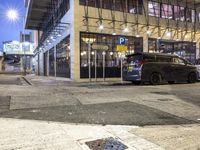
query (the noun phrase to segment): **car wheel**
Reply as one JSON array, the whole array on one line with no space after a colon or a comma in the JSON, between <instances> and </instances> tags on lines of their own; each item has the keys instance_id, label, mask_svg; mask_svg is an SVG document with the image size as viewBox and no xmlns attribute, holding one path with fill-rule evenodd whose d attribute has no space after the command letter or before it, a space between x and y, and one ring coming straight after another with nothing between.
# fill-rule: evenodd
<instances>
[{"instance_id":1,"label":"car wheel","mask_svg":"<svg viewBox=\"0 0 200 150\"><path fill-rule=\"evenodd\" d=\"M188 83L195 83L197 80L197 75L194 73L190 73L188 77Z\"/></svg>"},{"instance_id":2,"label":"car wheel","mask_svg":"<svg viewBox=\"0 0 200 150\"><path fill-rule=\"evenodd\" d=\"M158 73L153 73L150 78L150 83L153 85L157 85L161 83L161 75Z\"/></svg>"},{"instance_id":3,"label":"car wheel","mask_svg":"<svg viewBox=\"0 0 200 150\"><path fill-rule=\"evenodd\" d=\"M132 81L132 84L136 85L140 85L141 83L141 81Z\"/></svg>"},{"instance_id":4,"label":"car wheel","mask_svg":"<svg viewBox=\"0 0 200 150\"><path fill-rule=\"evenodd\" d=\"M174 84L176 82L174 81L168 81L169 84Z\"/></svg>"}]
</instances>

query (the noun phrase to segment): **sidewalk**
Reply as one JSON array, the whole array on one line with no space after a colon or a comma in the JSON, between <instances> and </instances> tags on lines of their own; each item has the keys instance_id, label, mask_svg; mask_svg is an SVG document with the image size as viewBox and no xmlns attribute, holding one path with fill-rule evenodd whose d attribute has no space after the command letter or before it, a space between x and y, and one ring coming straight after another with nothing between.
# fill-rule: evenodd
<instances>
[{"instance_id":1,"label":"sidewalk","mask_svg":"<svg viewBox=\"0 0 200 150\"><path fill-rule=\"evenodd\" d=\"M96 125L72 124L61 123L57 122L35 121L28 120L8 119L0 119L0 134L1 132L0 141L0 149L3 150L17 149L24 150L36 150L40 149L51 150L91 150L86 144L86 142L93 141L98 139L113 138L127 146L127 150L161 150L165 149L172 150L177 149L175 150L183 149L198 150L200 147L200 125L178 126L154 126L146 127L111 125L104 126ZM98 150L98 146L99 145L93 145L97 147L95 150Z\"/></svg>"},{"instance_id":2,"label":"sidewalk","mask_svg":"<svg viewBox=\"0 0 200 150\"><path fill-rule=\"evenodd\" d=\"M122 82L120 78L106 79L104 82L103 79L98 79L96 82L94 78L90 83L89 79L84 79L81 81L72 81L71 79L60 77L43 76L39 76L31 74L28 75L24 76L25 80L26 78L28 82L29 81L32 85L36 85L41 83L45 84L60 85L74 85L78 86L77 85L81 86L88 85L86 86L95 85L106 85L121 84ZM124 84L131 84L131 82L129 82L123 81Z\"/></svg>"},{"instance_id":3,"label":"sidewalk","mask_svg":"<svg viewBox=\"0 0 200 150\"><path fill-rule=\"evenodd\" d=\"M99 150L117 150L115 149L99 149L99 145L109 145L108 139L113 138L113 145L117 143L127 147L130 150L157 150L161 149L172 150L200 150L200 105L199 101L200 93L199 94L200 84L182 84L153 86L149 85L145 86L114 86L110 86L99 84L95 85L86 83L75 83L65 79L59 79L29 75L25 77L33 84L31 85L25 84L15 84L21 76L1 76L1 82L8 83L0 85L0 150L14 150L18 149L23 150ZM96 142L91 144L92 140ZM91 145L96 147L92 149ZM119 150L126 150L124 149L116 149Z\"/></svg>"}]
</instances>

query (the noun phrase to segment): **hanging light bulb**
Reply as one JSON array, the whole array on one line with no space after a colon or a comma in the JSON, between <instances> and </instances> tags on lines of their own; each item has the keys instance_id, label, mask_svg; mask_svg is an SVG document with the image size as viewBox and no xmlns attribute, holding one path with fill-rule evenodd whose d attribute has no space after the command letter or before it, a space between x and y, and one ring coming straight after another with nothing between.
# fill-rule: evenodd
<instances>
[{"instance_id":1,"label":"hanging light bulb","mask_svg":"<svg viewBox=\"0 0 200 150\"><path fill-rule=\"evenodd\" d=\"M123 31L123 32L128 33L129 31L128 27L126 26Z\"/></svg>"},{"instance_id":2,"label":"hanging light bulb","mask_svg":"<svg viewBox=\"0 0 200 150\"><path fill-rule=\"evenodd\" d=\"M150 35L151 33L151 31L149 30L147 30L147 35Z\"/></svg>"},{"instance_id":3,"label":"hanging light bulb","mask_svg":"<svg viewBox=\"0 0 200 150\"><path fill-rule=\"evenodd\" d=\"M171 37L171 32L169 30L166 35L169 37L170 35Z\"/></svg>"},{"instance_id":4,"label":"hanging light bulb","mask_svg":"<svg viewBox=\"0 0 200 150\"><path fill-rule=\"evenodd\" d=\"M137 33L136 38L137 36L137 38L141 36Z\"/></svg>"},{"instance_id":5,"label":"hanging light bulb","mask_svg":"<svg viewBox=\"0 0 200 150\"><path fill-rule=\"evenodd\" d=\"M60 31L56 31L56 35L59 37L61 37L62 36Z\"/></svg>"},{"instance_id":6,"label":"hanging light bulb","mask_svg":"<svg viewBox=\"0 0 200 150\"><path fill-rule=\"evenodd\" d=\"M103 24L100 24L99 27L100 30L103 30L104 28Z\"/></svg>"},{"instance_id":7,"label":"hanging light bulb","mask_svg":"<svg viewBox=\"0 0 200 150\"><path fill-rule=\"evenodd\" d=\"M115 30L112 34L113 35L115 36L116 34Z\"/></svg>"}]
</instances>

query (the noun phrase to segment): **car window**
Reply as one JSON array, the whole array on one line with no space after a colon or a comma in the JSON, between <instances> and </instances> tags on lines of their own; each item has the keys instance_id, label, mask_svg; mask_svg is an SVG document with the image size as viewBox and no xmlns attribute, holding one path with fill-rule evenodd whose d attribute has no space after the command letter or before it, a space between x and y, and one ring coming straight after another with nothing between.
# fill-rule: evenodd
<instances>
[{"instance_id":1,"label":"car window","mask_svg":"<svg viewBox=\"0 0 200 150\"><path fill-rule=\"evenodd\" d=\"M159 62L173 62L173 58L168 56L156 56L156 61Z\"/></svg>"},{"instance_id":2,"label":"car window","mask_svg":"<svg viewBox=\"0 0 200 150\"><path fill-rule=\"evenodd\" d=\"M128 64L132 65L141 61L142 59L142 55L133 55L135 56L131 56L127 58L127 60Z\"/></svg>"},{"instance_id":3,"label":"car window","mask_svg":"<svg viewBox=\"0 0 200 150\"><path fill-rule=\"evenodd\" d=\"M145 62L155 62L155 56L143 56L144 63Z\"/></svg>"},{"instance_id":4,"label":"car window","mask_svg":"<svg viewBox=\"0 0 200 150\"><path fill-rule=\"evenodd\" d=\"M179 64L180 64L184 65L185 63L185 61L184 60L177 57L178 58L174 58L174 63Z\"/></svg>"}]
</instances>

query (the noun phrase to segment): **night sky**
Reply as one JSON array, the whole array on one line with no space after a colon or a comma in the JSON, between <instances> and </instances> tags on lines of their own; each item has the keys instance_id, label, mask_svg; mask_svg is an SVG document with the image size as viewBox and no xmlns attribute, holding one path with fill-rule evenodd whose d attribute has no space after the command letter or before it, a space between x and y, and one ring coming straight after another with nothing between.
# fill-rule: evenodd
<instances>
[{"instance_id":1,"label":"night sky","mask_svg":"<svg viewBox=\"0 0 200 150\"><path fill-rule=\"evenodd\" d=\"M26 9L24 5L24 0L0 0L0 50L4 49L3 48L2 43L3 41L18 40L19 40L20 32L21 31L23 30L23 19L26 13ZM19 13L19 19L17 21L13 22L9 20L8 19L6 15L7 14L7 10L9 10L10 9L16 9Z\"/></svg>"}]
</instances>

